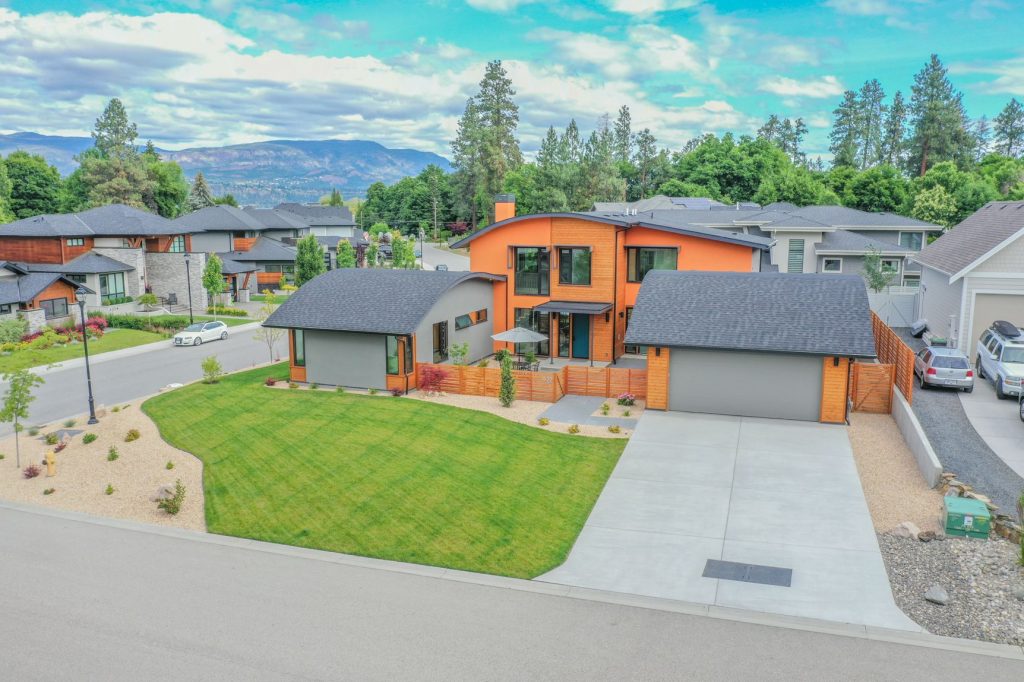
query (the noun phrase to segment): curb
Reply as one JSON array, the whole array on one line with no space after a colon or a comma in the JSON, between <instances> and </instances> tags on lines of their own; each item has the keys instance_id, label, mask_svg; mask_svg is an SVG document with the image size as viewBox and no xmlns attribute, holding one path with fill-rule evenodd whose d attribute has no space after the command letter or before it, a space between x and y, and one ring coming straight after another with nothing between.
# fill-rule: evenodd
<instances>
[{"instance_id":1,"label":"curb","mask_svg":"<svg viewBox=\"0 0 1024 682\"><path fill-rule=\"evenodd\" d=\"M929 634L721 607L625 593L619 593L429 566L282 545L247 539L152 525L126 520L101 518L78 512L51 509L0 500L0 509L44 516L187 541L199 542L353 567L394 572L417 576L575 599L776 627L904 645L946 650L955 652L1024 661L1024 647L946 637Z\"/></svg>"}]
</instances>

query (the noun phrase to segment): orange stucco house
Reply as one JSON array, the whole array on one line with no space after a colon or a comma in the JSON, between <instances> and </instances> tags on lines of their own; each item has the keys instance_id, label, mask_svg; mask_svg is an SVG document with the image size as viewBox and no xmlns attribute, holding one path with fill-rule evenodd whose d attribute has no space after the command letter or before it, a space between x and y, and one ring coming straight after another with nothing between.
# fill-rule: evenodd
<instances>
[{"instance_id":1,"label":"orange stucco house","mask_svg":"<svg viewBox=\"0 0 1024 682\"><path fill-rule=\"evenodd\" d=\"M668 212L632 214L601 212L516 215L513 195L496 196L495 222L452 245L470 248L470 270L504 276L506 280L494 282L494 334L519 325L549 336L547 342L523 345L520 351L534 350L538 356L613 362L625 353L642 351L625 345L625 333L644 275L657 269L744 272L759 272L772 242L768 238L686 223ZM495 343L496 350L507 344Z\"/></svg>"}]
</instances>

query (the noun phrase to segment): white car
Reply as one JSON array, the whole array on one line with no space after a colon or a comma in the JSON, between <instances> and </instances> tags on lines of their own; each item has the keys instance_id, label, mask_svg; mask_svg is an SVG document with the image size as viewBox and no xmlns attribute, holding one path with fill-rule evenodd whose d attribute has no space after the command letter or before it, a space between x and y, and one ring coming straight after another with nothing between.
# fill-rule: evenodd
<instances>
[{"instance_id":1,"label":"white car","mask_svg":"<svg viewBox=\"0 0 1024 682\"><path fill-rule=\"evenodd\" d=\"M187 345L198 346L206 341L225 340L228 335L227 326L224 322L218 321L198 323L191 324L173 337L173 345L178 346L185 346Z\"/></svg>"}]
</instances>

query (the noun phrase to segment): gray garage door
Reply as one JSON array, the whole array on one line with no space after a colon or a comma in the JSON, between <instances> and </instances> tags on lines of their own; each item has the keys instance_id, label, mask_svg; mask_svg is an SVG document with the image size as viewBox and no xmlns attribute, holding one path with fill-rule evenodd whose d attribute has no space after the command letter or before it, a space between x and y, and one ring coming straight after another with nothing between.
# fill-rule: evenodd
<instances>
[{"instance_id":1,"label":"gray garage door","mask_svg":"<svg viewBox=\"0 0 1024 682\"><path fill-rule=\"evenodd\" d=\"M968 345L965 351L973 360L977 353L977 343L985 329L989 327L995 320L1006 320L1018 325L1024 325L1024 294L977 294L975 299L972 329L968 338Z\"/></svg>"},{"instance_id":2,"label":"gray garage door","mask_svg":"<svg viewBox=\"0 0 1024 682\"><path fill-rule=\"evenodd\" d=\"M670 352L669 410L733 415L819 421L822 384L822 358L772 353L738 352L672 348Z\"/></svg>"}]
</instances>

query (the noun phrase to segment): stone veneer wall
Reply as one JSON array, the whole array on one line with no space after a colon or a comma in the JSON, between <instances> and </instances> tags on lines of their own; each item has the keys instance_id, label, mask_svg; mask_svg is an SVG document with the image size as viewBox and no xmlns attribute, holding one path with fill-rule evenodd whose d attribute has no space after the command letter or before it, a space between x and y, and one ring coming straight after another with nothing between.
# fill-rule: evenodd
<instances>
[{"instance_id":1,"label":"stone veneer wall","mask_svg":"<svg viewBox=\"0 0 1024 682\"><path fill-rule=\"evenodd\" d=\"M96 253L111 258L134 268L134 272L125 272L125 281L126 295L136 298L144 292L144 287L147 276L147 261L148 255L142 249L132 248L112 248L102 247L92 249ZM96 295L99 296L98 281L97 277L96 282Z\"/></svg>"},{"instance_id":2,"label":"stone veneer wall","mask_svg":"<svg viewBox=\"0 0 1024 682\"><path fill-rule=\"evenodd\" d=\"M171 293L177 294L178 304L188 305L188 284L186 280L186 264L182 253L157 253L151 252L145 254L145 264L148 282L154 294L161 298ZM189 267L192 293L193 309L201 314L205 313L208 303L208 296L202 285L202 273L206 263L206 253L192 253Z\"/></svg>"},{"instance_id":3,"label":"stone veneer wall","mask_svg":"<svg viewBox=\"0 0 1024 682\"><path fill-rule=\"evenodd\" d=\"M33 333L42 329L46 326L48 321L46 320L45 313L42 309L34 309L32 310L20 311L19 315L28 322L28 328L27 333Z\"/></svg>"}]
</instances>

